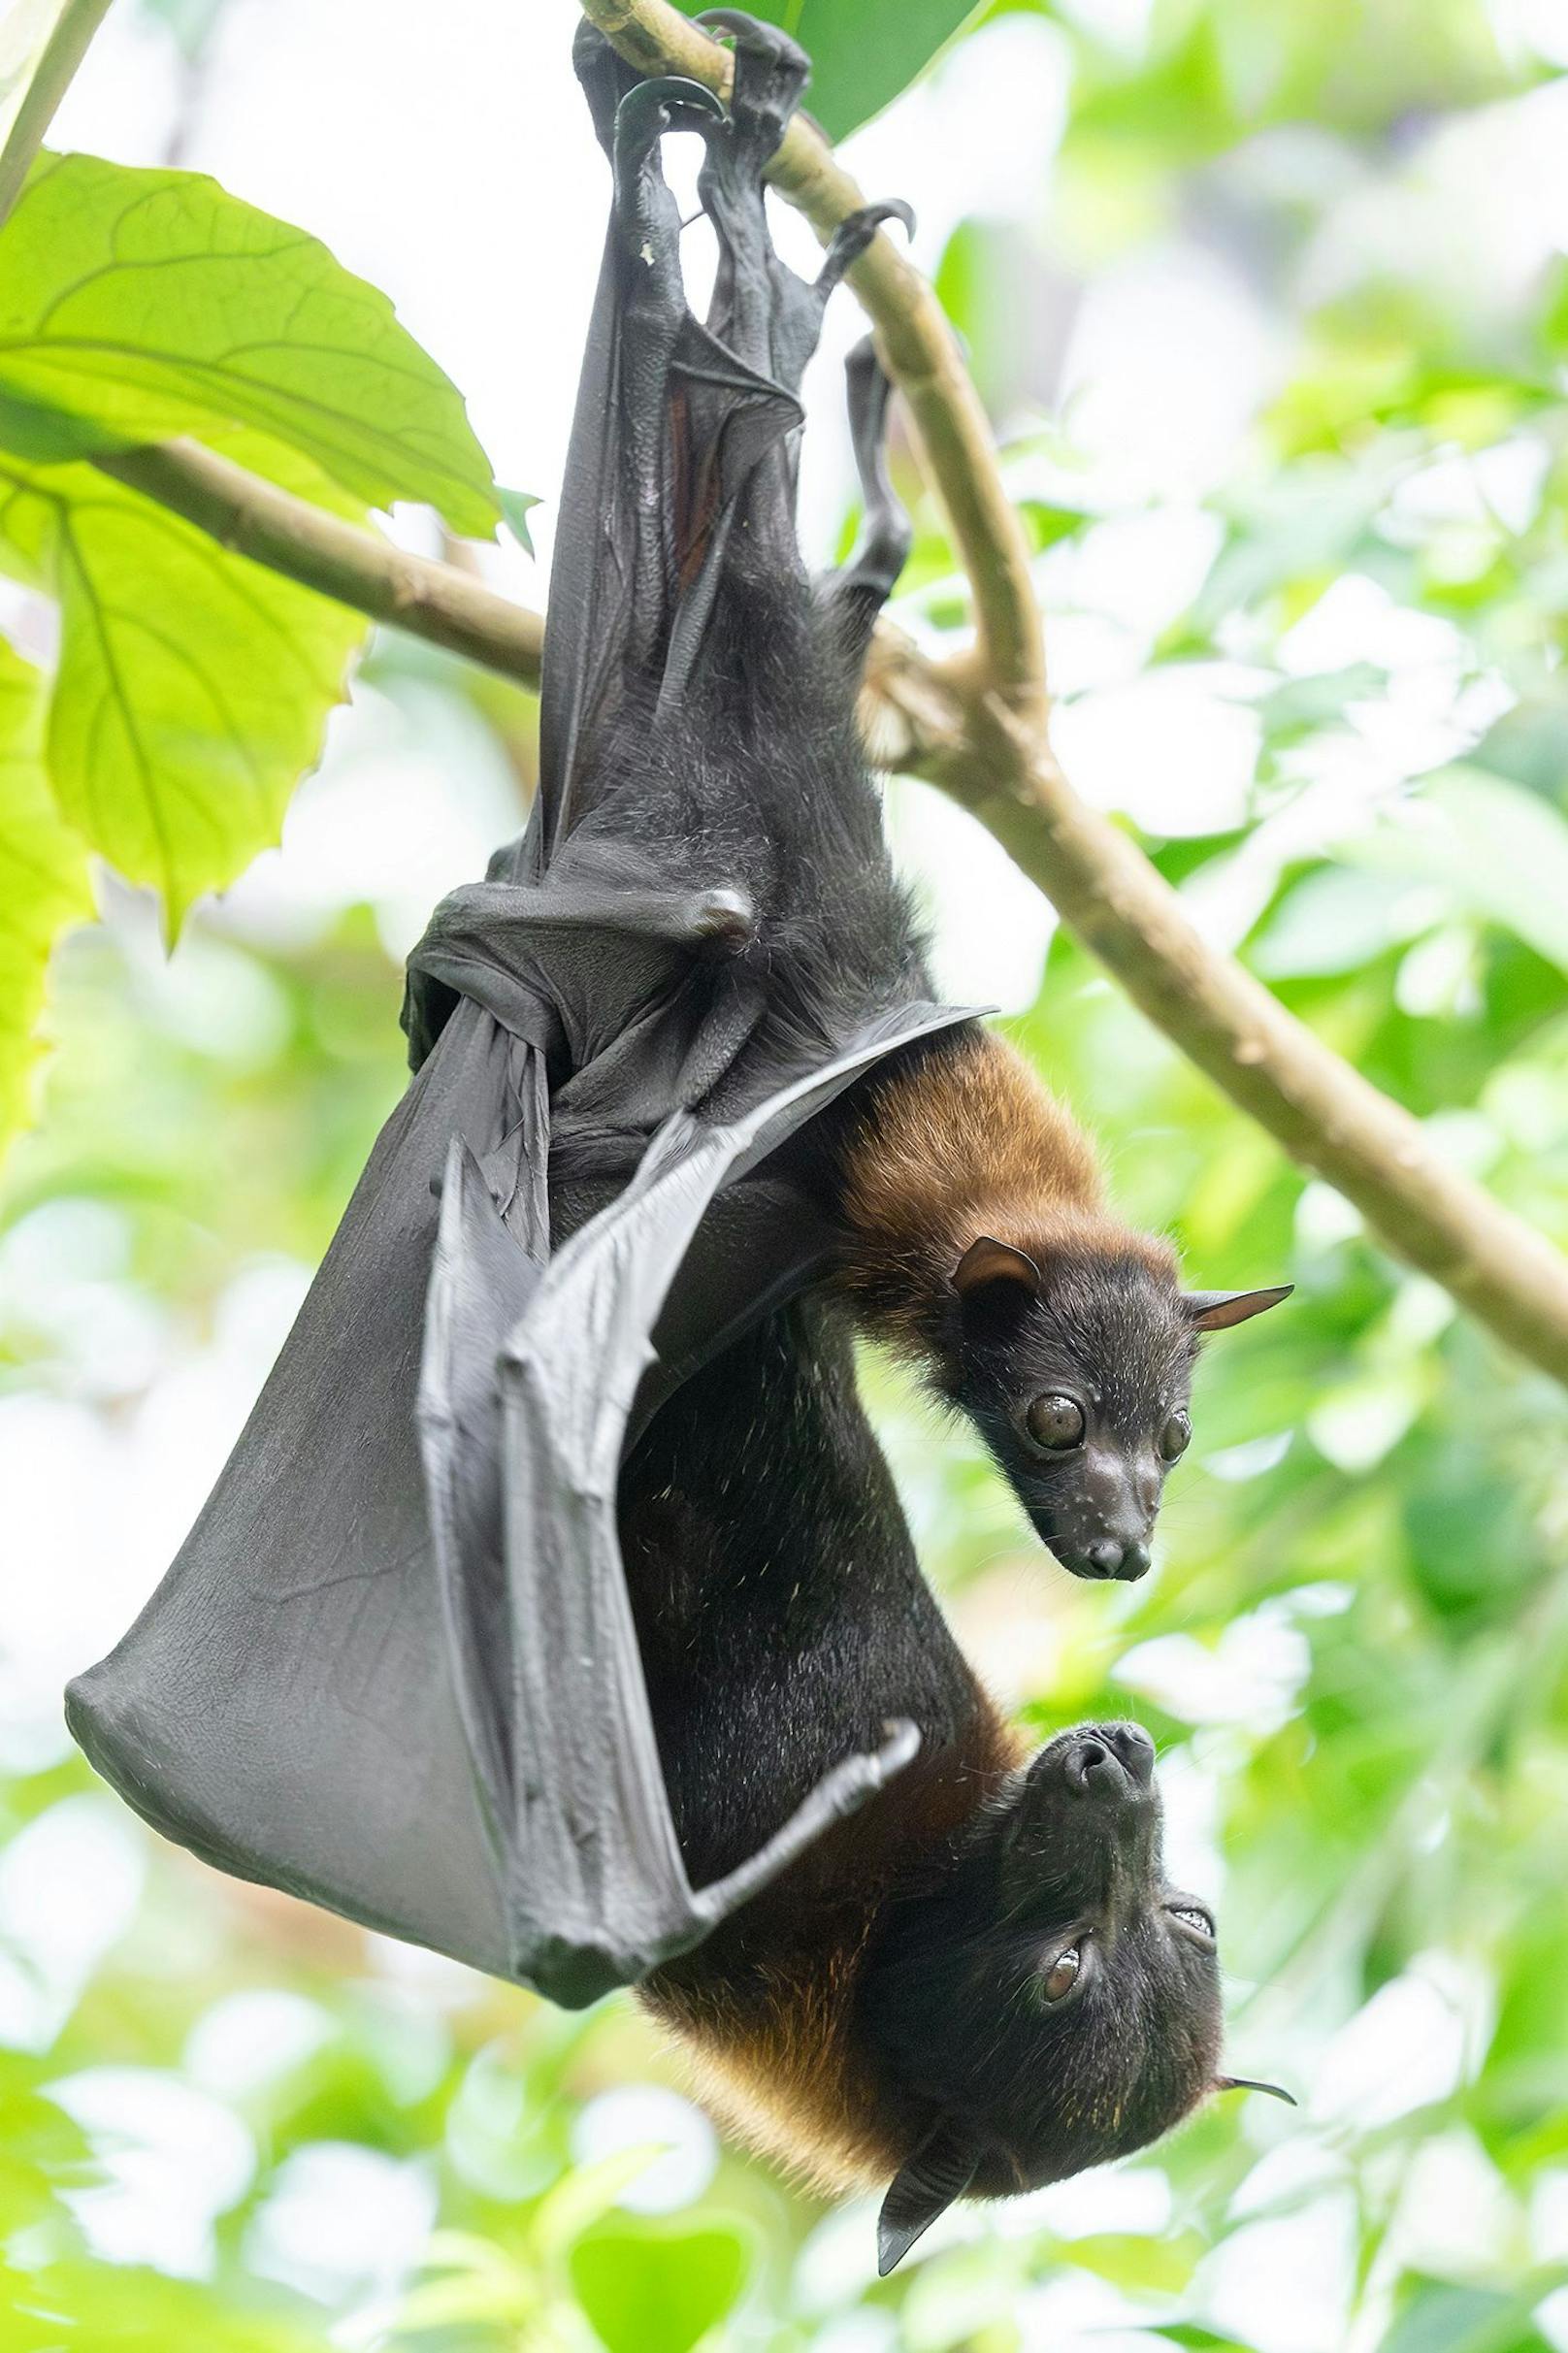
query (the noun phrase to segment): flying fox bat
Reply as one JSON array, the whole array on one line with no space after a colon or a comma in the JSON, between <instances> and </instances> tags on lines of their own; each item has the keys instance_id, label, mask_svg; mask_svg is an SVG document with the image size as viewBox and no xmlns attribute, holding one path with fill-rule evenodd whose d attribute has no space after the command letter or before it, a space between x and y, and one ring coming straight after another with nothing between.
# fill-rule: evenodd
<instances>
[{"instance_id":1,"label":"flying fox bat","mask_svg":"<svg viewBox=\"0 0 1568 2353\"><path fill-rule=\"evenodd\" d=\"M717 1884L754 1854L782 1809L803 1804L845 1754L916 1750L889 1783L696 1947L646 1977L639 1998L684 2045L702 2094L739 2135L822 2189L883 2189L878 2262L886 2273L955 2198L999 2198L1057 2180L1148 2143L1235 2077L1220 2075L1221 2009L1213 1913L1164 1877L1152 1739L1134 1723L1086 1724L1059 1735L1033 1756L988 1701L920 1574L888 1469L859 1404L846 1324L832 1302L801 1298L775 1313L684 1386L631 1453L620 1481L619 1528L666 1782L684 1861L695 1879Z\"/></svg>"},{"instance_id":2,"label":"flying fox bat","mask_svg":"<svg viewBox=\"0 0 1568 2353\"><path fill-rule=\"evenodd\" d=\"M694 85L637 80L588 32L577 64L613 172L614 203L571 449L544 656L539 793L523 837L441 904L411 963L405 1017L416 1075L381 1136L255 1412L166 1581L114 1652L70 1686L68 1719L92 1760L154 1824L212 1861L578 2006L630 1982L751 2089L821 2061L797 2120L827 2172L896 2170L883 2254L890 2261L949 2197L1050 2177L1161 2129L1215 2081L1216 1998L1203 1912L1161 1884L1145 1741L1109 1728L1064 1737L1026 1768L995 1721L924 1591L844 1356L844 1306L908 1328L999 1429L1022 1366L1049 1372L1051 1412L1022 1411L1053 1462L1081 1391L1080 1542L1113 1542L1121 1490L1105 1466L1153 1396L1171 1419L1203 1319L1244 1313L1184 1301L1167 1261L1091 1212L1063 1114L1045 1102L1051 1232L1006 1228L1004 1192L960 1170L940 1247L963 1246L937 1314L898 1236L921 1185L919 1102L975 1091L926 1158L1027 1156L998 1105L996 1053L970 1015L931 1003L918 929L890 872L852 710L868 632L904 552L879 452L886 385L867 351L851 371L867 523L847 568L814 591L794 539L797 389L830 290L889 207L845 222L812 284L784 270L769 246L761 178L806 76L793 42L726 13L737 58L730 113ZM659 143L670 127L700 129L720 263L707 324L688 310ZM1062 2070L1057 2095L1007 2078L986 2005L1012 2003L1015 2054ZM796 1518L800 1588L735 1567ZM916 1163L878 1196L876 1137ZM823 1929L813 1979L802 1920Z\"/></svg>"}]
</instances>

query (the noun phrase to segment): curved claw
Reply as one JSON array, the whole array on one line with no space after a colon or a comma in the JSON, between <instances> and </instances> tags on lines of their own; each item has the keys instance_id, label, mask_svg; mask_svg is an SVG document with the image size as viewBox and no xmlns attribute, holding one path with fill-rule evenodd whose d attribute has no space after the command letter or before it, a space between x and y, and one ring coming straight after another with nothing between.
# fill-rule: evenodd
<instances>
[{"instance_id":1,"label":"curved claw","mask_svg":"<svg viewBox=\"0 0 1568 2353\"><path fill-rule=\"evenodd\" d=\"M849 266L865 251L879 226L890 220L898 220L910 240L915 235L915 213L904 200L891 199L866 205L845 217L835 228L815 285L824 297L835 287Z\"/></svg>"},{"instance_id":2,"label":"curved claw","mask_svg":"<svg viewBox=\"0 0 1568 2353\"><path fill-rule=\"evenodd\" d=\"M903 199L889 199L866 205L849 218L856 221L866 220L873 229L890 220L898 220L903 228L907 240L912 241L916 235L917 219L912 206Z\"/></svg>"},{"instance_id":3,"label":"curved claw","mask_svg":"<svg viewBox=\"0 0 1568 2353\"><path fill-rule=\"evenodd\" d=\"M792 38L775 25L764 22L744 11L719 6L699 13L695 20L704 26L728 33L739 44L745 44L760 53L806 66L809 62L805 53Z\"/></svg>"},{"instance_id":4,"label":"curved claw","mask_svg":"<svg viewBox=\"0 0 1568 2353\"><path fill-rule=\"evenodd\" d=\"M649 141L670 126L672 116L679 112L699 112L720 122L729 121L728 112L717 95L704 84L684 77L660 77L637 83L624 94L615 113L615 137L618 147L646 137Z\"/></svg>"}]
</instances>

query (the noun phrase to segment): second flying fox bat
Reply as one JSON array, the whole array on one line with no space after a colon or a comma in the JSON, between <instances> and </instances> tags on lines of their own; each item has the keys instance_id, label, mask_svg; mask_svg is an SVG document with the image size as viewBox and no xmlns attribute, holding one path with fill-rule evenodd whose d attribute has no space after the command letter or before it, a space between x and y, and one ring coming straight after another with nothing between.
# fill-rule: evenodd
<instances>
[{"instance_id":1,"label":"second flying fox bat","mask_svg":"<svg viewBox=\"0 0 1568 2353\"><path fill-rule=\"evenodd\" d=\"M1132 1723L1080 1725L1031 1756L988 1702L920 1575L890 1476L858 1401L849 1338L833 1305L804 1299L778 1311L682 1388L633 1451L620 1480L620 1536L671 1809L687 1870L717 1883L753 1854L782 1807L803 1803L845 1752L920 1745L896 1779L693 1950L650 1974L639 1995L687 2047L704 2095L742 2136L824 2187L883 2189L878 2266L886 2273L954 2199L1001 2197L1060 2179L1150 2142L1231 2078L1219 2074L1220 2001L1213 1914L1164 1878L1152 1740Z\"/></svg>"},{"instance_id":2,"label":"second flying fox bat","mask_svg":"<svg viewBox=\"0 0 1568 2353\"><path fill-rule=\"evenodd\" d=\"M1003 1192L964 1171L1003 1146L1021 1167L1020 1078L966 1015L931 1004L918 933L890 873L852 709L866 636L904 552L879 452L886 386L867 351L851 374L867 527L847 569L814 592L799 562L793 518L799 382L828 292L879 215L845 222L814 285L782 269L768 244L761 178L805 78L801 52L772 31L729 17L738 55L731 114L690 85L639 82L590 33L577 62L614 175L614 203L570 456L544 660L539 794L523 838L441 906L412 961L406 1016L416 1077L383 1132L250 1422L166 1581L114 1652L71 1686L68 1716L92 1760L151 1821L209 1860L578 2005L636 1981L751 2102L828 2036L796 2145L840 2175L896 2168L885 2254L954 2196L1050 2177L1164 2127L1215 2079L1216 2000L1201 1913L1160 1884L1145 1748L1129 1733L1070 1735L1026 1768L993 1720L919 1580L833 1319L849 1298L959 1366L979 1419L1006 1420L1009 1366L1049 1361L1049 1454L1068 1455L1062 1409L1082 1390L1081 1475L1051 1507L1113 1519L1123 1490L1106 1467L1152 1382L1170 1420L1201 1324L1248 1309L1184 1300L1160 1251L1104 1224L1062 1113L1039 1095L1051 1233L1001 1234ZM922 1085L955 1121L930 1150L976 1219L938 1316L918 1308L930 1268L899 1225L930 1177L914 1138ZM721 251L707 325L688 310L659 140L673 123L704 133L702 196ZM993 1997L1083 2028L1023 2049L1062 2070L1056 2106L1000 2075L982 2026ZM755 1584L756 1631L735 1616L735 1559L791 1515L815 1565L799 1589ZM786 2020L757 2004L806 1920L821 1925L837 2010L820 1975ZM1126 1379L1094 1350L1146 1328Z\"/></svg>"}]
</instances>

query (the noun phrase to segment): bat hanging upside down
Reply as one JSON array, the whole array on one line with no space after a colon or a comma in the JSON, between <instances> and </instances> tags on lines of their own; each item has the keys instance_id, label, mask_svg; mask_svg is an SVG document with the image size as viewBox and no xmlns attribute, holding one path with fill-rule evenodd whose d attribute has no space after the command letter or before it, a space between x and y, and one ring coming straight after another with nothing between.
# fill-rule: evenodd
<instances>
[{"instance_id":1,"label":"bat hanging upside down","mask_svg":"<svg viewBox=\"0 0 1568 2353\"><path fill-rule=\"evenodd\" d=\"M1221 2013L1214 1919L1206 1904L1167 1883L1152 1740L1134 1723L1088 1724L1061 1734L1031 1757L984 1694L921 1576L885 1461L860 1408L848 1337L833 1305L803 1299L727 1351L660 1413L621 1476L621 1538L667 1785L686 1865L696 1881L717 1881L761 1846L781 1809L804 1801L838 1759L892 1738L890 1762L919 1744L894 1779L698 1947L645 1978L639 1996L687 2048L701 2091L740 2135L823 2189L883 2187L878 2265L885 2274L956 2198L998 2198L1061 2179L1148 2143L1234 2077L1220 2074Z\"/></svg>"},{"instance_id":2,"label":"bat hanging upside down","mask_svg":"<svg viewBox=\"0 0 1568 2353\"><path fill-rule=\"evenodd\" d=\"M809 1068L866 1008L931 994L922 932L891 867L853 713L870 629L906 555L910 529L892 493L882 448L889 387L868 342L852 358L848 391L866 519L848 567L814 589L802 571L793 529L794 435L786 430L726 505L728 444L756 429L735 363L795 392L828 292L893 206L873 206L841 226L815 285L795 280L770 251L759 175L804 67L802 55L723 9L704 20L735 32L742 69L732 119L697 84L644 82L628 89L613 57L596 61L590 33L579 50L616 173L616 228L634 263L621 319L625 357L618 384L637 480L666 486L655 515L636 518L629 600L641 667L600 676L577 708L595 733L599 804L587 824L736 900L689 984L734 1009L733 1064L705 1100L731 1100L758 1069ZM1171 1246L1110 1216L1092 1145L1013 1047L974 1021L894 1054L814 1124L794 1159L834 1230L829 1280L865 1330L918 1366L938 1395L970 1418L1047 1545L1075 1576L1141 1577L1167 1470L1191 1442L1190 1389L1200 1338L1278 1304L1290 1289L1184 1292ZM717 432L700 413L700 368L681 385L679 225L656 161L659 132L696 130L707 145L701 193L723 255L714 314L730 369L731 412ZM624 543L630 516L612 499L601 531ZM668 375L676 387L656 411L645 389Z\"/></svg>"},{"instance_id":3,"label":"bat hanging upside down","mask_svg":"<svg viewBox=\"0 0 1568 2353\"><path fill-rule=\"evenodd\" d=\"M892 206L846 220L809 284L772 253L762 179L807 76L802 52L773 29L720 11L737 56L730 111L693 83L640 81L587 28L576 63L614 173L613 206L563 495L543 665L539 790L525 834L441 906L411 962L405 1016L414 1068L240 1443L165 1582L115 1651L71 1685L68 1717L93 1761L152 1822L208 1859L578 2006L631 1982L682 2039L740 2129L827 2183L884 2182L883 2269L956 2197L1006 2195L1143 2143L1224 2082L1212 1918L1163 1879L1151 1741L1132 1725L1081 1726L1028 1758L978 1687L926 1585L855 1384L852 1326L890 1337L973 1417L1050 1544L1081 1575L1140 1574L1165 1464L1181 1452L1196 1340L1284 1294L1186 1295L1167 1249L1108 1218L1089 1146L1019 1060L970 1015L932 1004L920 931L892 874L853 713L868 636L906 549L881 453L888 385L864 345L849 377L866 527L845 570L813 588L795 541L798 387L830 290ZM688 310L661 138L695 129L720 261L707 323Z\"/></svg>"}]
</instances>

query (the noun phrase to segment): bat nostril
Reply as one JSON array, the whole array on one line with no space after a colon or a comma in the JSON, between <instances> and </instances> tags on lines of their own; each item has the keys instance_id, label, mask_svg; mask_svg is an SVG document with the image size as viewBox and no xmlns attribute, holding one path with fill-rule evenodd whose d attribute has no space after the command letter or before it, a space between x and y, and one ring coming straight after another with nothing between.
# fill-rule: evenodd
<instances>
[{"instance_id":1,"label":"bat nostril","mask_svg":"<svg viewBox=\"0 0 1568 2353\"><path fill-rule=\"evenodd\" d=\"M1100 1539L1087 1547L1084 1556L1090 1572L1094 1577L1104 1579L1112 1578L1120 1574L1124 1553L1124 1548L1112 1539Z\"/></svg>"},{"instance_id":2,"label":"bat nostril","mask_svg":"<svg viewBox=\"0 0 1568 2353\"><path fill-rule=\"evenodd\" d=\"M1107 1741L1093 1735L1080 1735L1072 1740L1063 1760L1064 1777L1069 1786L1081 1794L1114 1795L1127 1792L1127 1774L1120 1756Z\"/></svg>"}]
</instances>

